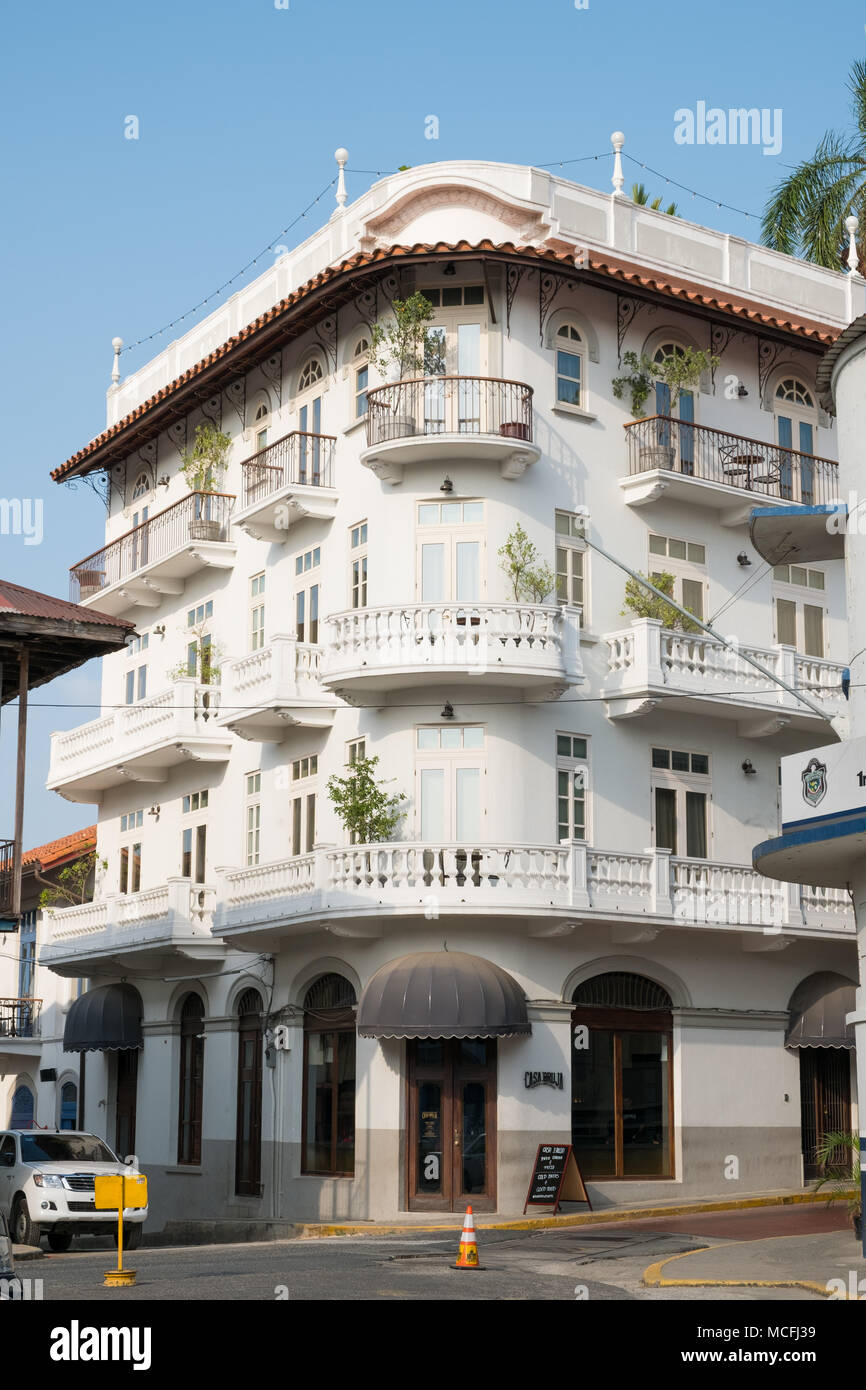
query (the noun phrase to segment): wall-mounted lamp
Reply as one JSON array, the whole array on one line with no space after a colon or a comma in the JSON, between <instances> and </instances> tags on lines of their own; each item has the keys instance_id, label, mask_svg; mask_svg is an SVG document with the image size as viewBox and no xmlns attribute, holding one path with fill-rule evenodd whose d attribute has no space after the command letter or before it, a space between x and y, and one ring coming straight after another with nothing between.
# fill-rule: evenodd
<instances>
[{"instance_id":1,"label":"wall-mounted lamp","mask_svg":"<svg viewBox=\"0 0 866 1390\"><path fill-rule=\"evenodd\" d=\"M737 392L738 398L742 399L747 398L749 394L747 389L741 381L738 386Z\"/></svg>"},{"instance_id":2,"label":"wall-mounted lamp","mask_svg":"<svg viewBox=\"0 0 866 1390\"><path fill-rule=\"evenodd\" d=\"M755 775L757 771L753 765L750 759L745 759L741 765L743 773L748 776Z\"/></svg>"},{"instance_id":3,"label":"wall-mounted lamp","mask_svg":"<svg viewBox=\"0 0 866 1390\"><path fill-rule=\"evenodd\" d=\"M157 822L159 819L161 809L160 805L156 804L148 809L148 815L153 816Z\"/></svg>"},{"instance_id":4,"label":"wall-mounted lamp","mask_svg":"<svg viewBox=\"0 0 866 1390\"><path fill-rule=\"evenodd\" d=\"M737 556L737 562L742 567L749 567L752 562L748 555L745 551L740 551Z\"/></svg>"},{"instance_id":5,"label":"wall-mounted lamp","mask_svg":"<svg viewBox=\"0 0 866 1390\"><path fill-rule=\"evenodd\" d=\"M443 269L443 274L447 276L452 276L456 275L456 268L454 262L448 262Z\"/></svg>"},{"instance_id":6,"label":"wall-mounted lamp","mask_svg":"<svg viewBox=\"0 0 866 1390\"><path fill-rule=\"evenodd\" d=\"M170 479L169 475L164 475L158 479L158 486L165 487L167 488L170 484Z\"/></svg>"},{"instance_id":7,"label":"wall-mounted lamp","mask_svg":"<svg viewBox=\"0 0 866 1390\"><path fill-rule=\"evenodd\" d=\"M454 719L454 712L453 707L450 701L446 701L440 715L440 718L445 719Z\"/></svg>"},{"instance_id":8,"label":"wall-mounted lamp","mask_svg":"<svg viewBox=\"0 0 866 1390\"><path fill-rule=\"evenodd\" d=\"M449 495L453 493L453 483L449 476L446 475L440 487L440 491L444 494Z\"/></svg>"}]
</instances>

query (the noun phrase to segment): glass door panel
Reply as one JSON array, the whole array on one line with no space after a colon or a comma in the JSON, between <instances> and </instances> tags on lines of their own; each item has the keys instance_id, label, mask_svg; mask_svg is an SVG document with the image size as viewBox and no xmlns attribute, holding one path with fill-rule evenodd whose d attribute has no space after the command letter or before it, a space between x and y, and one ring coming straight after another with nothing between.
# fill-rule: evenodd
<instances>
[{"instance_id":1,"label":"glass door panel","mask_svg":"<svg viewBox=\"0 0 866 1390\"><path fill-rule=\"evenodd\" d=\"M445 813L445 768L421 768L420 773L420 833L422 841L426 843L441 841L446 838Z\"/></svg>"},{"instance_id":2,"label":"glass door panel","mask_svg":"<svg viewBox=\"0 0 866 1390\"><path fill-rule=\"evenodd\" d=\"M623 1032L620 1037L621 1059L623 1176L662 1176L667 1174L670 1148L668 1114L668 1041L666 1035L647 1032Z\"/></svg>"},{"instance_id":3,"label":"glass door panel","mask_svg":"<svg viewBox=\"0 0 866 1390\"><path fill-rule=\"evenodd\" d=\"M456 837L458 842L478 841L481 836L481 769L477 767L457 767L455 771Z\"/></svg>"},{"instance_id":4,"label":"glass door panel","mask_svg":"<svg viewBox=\"0 0 866 1390\"><path fill-rule=\"evenodd\" d=\"M671 850L673 854L677 854L677 825L676 792L673 788L655 787L655 844L657 848L665 848Z\"/></svg>"},{"instance_id":5,"label":"glass door panel","mask_svg":"<svg viewBox=\"0 0 866 1390\"><path fill-rule=\"evenodd\" d=\"M707 858L707 799L704 793L686 791L685 797L687 857Z\"/></svg>"},{"instance_id":6,"label":"glass door panel","mask_svg":"<svg viewBox=\"0 0 866 1390\"><path fill-rule=\"evenodd\" d=\"M573 1050L572 1140L576 1158L583 1175L612 1176L616 1171L616 1117L613 1033L607 1030L592 1028L589 1033L589 1047Z\"/></svg>"},{"instance_id":7,"label":"glass door panel","mask_svg":"<svg viewBox=\"0 0 866 1390\"><path fill-rule=\"evenodd\" d=\"M418 1083L418 1134L415 1158L416 1165L415 1190L420 1195L441 1195L443 1191L443 1084L438 1081L424 1081Z\"/></svg>"},{"instance_id":8,"label":"glass door panel","mask_svg":"<svg viewBox=\"0 0 866 1390\"><path fill-rule=\"evenodd\" d=\"M480 374L481 344L481 325L477 323L457 325L457 370L461 377L477 378ZM458 386L458 427L461 432L477 433L481 429L480 406L480 387L477 379L459 381Z\"/></svg>"},{"instance_id":9,"label":"glass door panel","mask_svg":"<svg viewBox=\"0 0 866 1390\"><path fill-rule=\"evenodd\" d=\"M462 1197L478 1196L487 1192L487 1139L486 1128L487 1086L482 1080L463 1081L460 1087L459 1104L460 1113L459 1144L461 1154L459 1191Z\"/></svg>"}]
</instances>

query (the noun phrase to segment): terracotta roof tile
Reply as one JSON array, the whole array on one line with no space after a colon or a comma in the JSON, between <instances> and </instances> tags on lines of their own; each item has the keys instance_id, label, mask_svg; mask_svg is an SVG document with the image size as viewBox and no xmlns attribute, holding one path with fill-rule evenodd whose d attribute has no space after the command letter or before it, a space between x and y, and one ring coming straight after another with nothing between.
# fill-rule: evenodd
<instances>
[{"instance_id":1,"label":"terracotta roof tile","mask_svg":"<svg viewBox=\"0 0 866 1390\"><path fill-rule=\"evenodd\" d=\"M483 240L476 242L463 241L397 245L358 253L335 266L326 268L272 307L95 438L50 474L57 483L76 473L99 449L125 432L163 402L256 335L296 307L317 289L351 278L356 272L391 262L427 255L488 253L505 258L514 257L567 267L576 277L580 275L572 252L561 252L549 247ZM677 299L685 300L717 313L727 314L828 347L834 342L840 332L836 327L802 316L786 317L760 302L720 292L699 283L667 275L605 253L590 253L588 269L605 277Z\"/></svg>"},{"instance_id":2,"label":"terracotta roof tile","mask_svg":"<svg viewBox=\"0 0 866 1390\"><path fill-rule=\"evenodd\" d=\"M24 852L22 856L22 865L27 866L38 861L44 869L52 865L87 853L95 848L97 829L95 824Z\"/></svg>"}]
</instances>

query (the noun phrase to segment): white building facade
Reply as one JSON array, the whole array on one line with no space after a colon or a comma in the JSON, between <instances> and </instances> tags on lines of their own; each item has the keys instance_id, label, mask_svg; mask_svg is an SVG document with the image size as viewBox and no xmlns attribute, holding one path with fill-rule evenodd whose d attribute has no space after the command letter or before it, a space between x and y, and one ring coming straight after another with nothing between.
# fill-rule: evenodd
<instances>
[{"instance_id":1,"label":"white building facade","mask_svg":"<svg viewBox=\"0 0 866 1390\"><path fill-rule=\"evenodd\" d=\"M71 800L97 804L101 876L93 903L57 912L41 963L97 988L132 987L141 1001L140 1036L87 1041L86 1125L137 1155L149 1176L153 1227L273 1230L297 1220L388 1220L407 1210L521 1210L537 1144L571 1142L596 1204L796 1188L808 1177L818 1115L829 1096L839 1125L851 1123L848 1040L823 1045L808 1023L823 997L857 978L852 917L845 892L774 883L751 869L751 847L777 829L779 757L836 738L846 719L842 680L848 657L842 565L765 567L749 545L750 508L836 499L835 430L816 402L815 369L827 346L861 307L862 283L528 168L451 162L388 176L152 362L109 391L107 431L54 475L104 470L108 501L105 549L72 567L73 599L137 622L128 652L104 658L102 717L53 739L49 785ZM372 326L417 289L430 300L438 370L419 382L382 382L369 361ZM325 787L359 757L371 757L405 814L388 843L351 845ZM656 360L688 346L710 350L719 363L672 408L659 386L636 422L611 388L628 350ZM676 600L736 639L736 648L625 609L625 574L592 545L645 574L672 573ZM189 492L179 454L208 419L233 437L229 467L216 495ZM549 596L514 599L498 555L519 524L557 577Z\"/></svg>"}]
</instances>

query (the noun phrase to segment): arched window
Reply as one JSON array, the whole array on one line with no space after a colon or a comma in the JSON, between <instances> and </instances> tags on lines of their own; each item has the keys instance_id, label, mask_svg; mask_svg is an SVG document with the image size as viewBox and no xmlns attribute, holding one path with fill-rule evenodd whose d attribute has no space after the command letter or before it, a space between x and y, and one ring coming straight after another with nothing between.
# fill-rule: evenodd
<instances>
[{"instance_id":1,"label":"arched window","mask_svg":"<svg viewBox=\"0 0 866 1390\"><path fill-rule=\"evenodd\" d=\"M340 975L332 973L323 976L308 990L304 1000L304 1073L302 1161L302 1172L344 1176L354 1172L355 1113L355 992L350 983Z\"/></svg>"},{"instance_id":2,"label":"arched window","mask_svg":"<svg viewBox=\"0 0 866 1390\"><path fill-rule=\"evenodd\" d=\"M270 411L266 402L262 401L256 406L253 421L253 427L255 451L259 452L267 446L268 440L268 429L270 421Z\"/></svg>"},{"instance_id":3,"label":"arched window","mask_svg":"<svg viewBox=\"0 0 866 1390\"><path fill-rule=\"evenodd\" d=\"M779 381L774 394L774 411L777 441L781 450L792 451L779 454L779 484L781 497L805 505L811 505L814 500L814 465L815 431L817 427L817 411L812 393L802 381L794 377L785 377Z\"/></svg>"},{"instance_id":4,"label":"arched window","mask_svg":"<svg viewBox=\"0 0 866 1390\"><path fill-rule=\"evenodd\" d=\"M70 1080L61 1085L60 1092L60 1105L59 1126L60 1130L75 1130L77 1126L77 1102L78 1094L76 1084Z\"/></svg>"},{"instance_id":5,"label":"arched window","mask_svg":"<svg viewBox=\"0 0 866 1390\"><path fill-rule=\"evenodd\" d=\"M310 389L323 379L324 371L321 361L318 357L312 357L303 367L300 374L297 392L302 393Z\"/></svg>"},{"instance_id":6,"label":"arched window","mask_svg":"<svg viewBox=\"0 0 866 1390\"><path fill-rule=\"evenodd\" d=\"M661 418L658 429L658 442L663 447L671 450L670 466L688 475L694 475L695 443L693 424L695 420L695 396L691 390L680 390L677 401L673 401L669 385L658 378L655 383L655 414ZM669 341L660 345L653 355L653 363L659 368L668 358L685 357L685 349L680 343ZM668 418L682 423L676 425L666 423Z\"/></svg>"},{"instance_id":7,"label":"arched window","mask_svg":"<svg viewBox=\"0 0 866 1390\"><path fill-rule=\"evenodd\" d=\"M660 1178L673 1176L672 1123L672 1002L668 993L655 982L629 972L609 972L586 981L574 991L572 1070L572 1141L582 1172L597 1178Z\"/></svg>"},{"instance_id":8,"label":"arched window","mask_svg":"<svg viewBox=\"0 0 866 1390\"><path fill-rule=\"evenodd\" d=\"M179 1085L178 1164L201 1164L201 1145L204 1045L203 1027L204 1007L201 998L192 992L184 999L180 1020L180 1064Z\"/></svg>"},{"instance_id":9,"label":"arched window","mask_svg":"<svg viewBox=\"0 0 866 1390\"><path fill-rule=\"evenodd\" d=\"M261 1196L262 1046L262 998L256 989L248 989L242 995L236 1008L239 1021L236 1144L236 1176L235 1189L238 1194Z\"/></svg>"},{"instance_id":10,"label":"arched window","mask_svg":"<svg viewBox=\"0 0 866 1390\"><path fill-rule=\"evenodd\" d=\"M134 502L147 495L151 490L150 480L147 474L143 472L138 477L133 488L132 495L132 501Z\"/></svg>"},{"instance_id":11,"label":"arched window","mask_svg":"<svg viewBox=\"0 0 866 1390\"><path fill-rule=\"evenodd\" d=\"M35 1114L35 1095L28 1085L22 1083L13 1091L9 1129L29 1129L33 1127Z\"/></svg>"},{"instance_id":12,"label":"arched window","mask_svg":"<svg viewBox=\"0 0 866 1390\"><path fill-rule=\"evenodd\" d=\"M556 335L556 403L580 407L584 404L584 364L586 351L582 336L573 323L565 322L559 328Z\"/></svg>"},{"instance_id":13,"label":"arched window","mask_svg":"<svg viewBox=\"0 0 866 1390\"><path fill-rule=\"evenodd\" d=\"M366 416L368 408L367 403L367 394L369 379L369 369L368 360L370 345L367 337L361 337L355 347L353 357L355 408L355 418L360 419Z\"/></svg>"}]
</instances>

